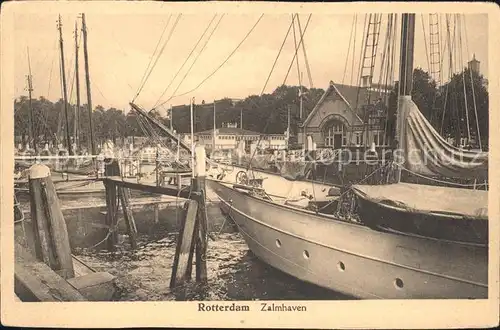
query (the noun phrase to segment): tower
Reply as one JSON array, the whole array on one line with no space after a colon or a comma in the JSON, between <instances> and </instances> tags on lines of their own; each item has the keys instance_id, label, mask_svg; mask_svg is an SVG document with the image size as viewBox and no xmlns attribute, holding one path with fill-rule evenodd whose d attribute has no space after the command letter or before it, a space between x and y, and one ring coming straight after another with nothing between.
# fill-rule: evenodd
<instances>
[{"instance_id":1,"label":"tower","mask_svg":"<svg viewBox=\"0 0 500 330\"><path fill-rule=\"evenodd\" d=\"M473 71L477 73L478 74L480 74L480 61L476 60L475 55L474 53L473 56L472 60L468 62L468 68Z\"/></svg>"}]
</instances>

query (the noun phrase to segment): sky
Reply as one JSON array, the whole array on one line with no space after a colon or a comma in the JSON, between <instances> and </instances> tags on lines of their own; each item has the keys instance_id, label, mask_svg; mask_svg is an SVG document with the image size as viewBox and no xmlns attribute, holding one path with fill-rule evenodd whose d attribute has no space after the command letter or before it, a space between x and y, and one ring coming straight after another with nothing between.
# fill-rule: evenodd
<instances>
[{"instance_id":1,"label":"sky","mask_svg":"<svg viewBox=\"0 0 500 330\"><path fill-rule=\"evenodd\" d=\"M134 99L149 62L164 30L159 49L164 44L177 18L178 13L158 12L135 14L96 12L86 13L90 73L93 105L101 105L106 108L114 107L128 111L128 103L133 100L142 107L151 108L155 103L166 101L174 94L183 94L193 89L219 66L236 47L259 19L262 13L226 13L183 82L178 86L206 39L206 35L175 80L171 81L212 19L208 34L223 15L214 12L200 13L185 13L181 15L169 40L139 95ZM243 98L249 95L261 93L291 22L291 14L265 13L253 31L228 61L197 89L185 95L172 98L165 105L187 104L192 96L198 102L224 98ZM27 49L29 48L31 69L33 79L34 97L43 96L54 101L61 98L59 37L56 25L58 13L53 11L45 13L16 11L15 15L14 40L15 67L14 96L26 95L26 75L28 71ZM330 81L350 83L352 54L352 45L347 68L346 61L353 23L354 14L326 14L314 13L305 32L304 41L314 87L325 89ZM461 27L462 35L462 62L464 66L473 53L481 63L481 72L488 77L488 16L484 14L466 14ZM68 94L72 103L76 100L74 82L75 52L74 29L77 21L80 35L81 21L76 13L66 12L61 15ZM282 84L294 53L293 29L291 30L264 92L269 93ZM429 14L416 14L414 66L428 69L424 36L429 41ZM354 77L357 76L365 15L358 13L356 28L356 50ZM80 41L79 64L82 103L86 102L85 82L83 58L83 43ZM303 86L310 87L303 54L301 48L298 53ZM298 85L297 68L295 62L285 83ZM383 14L379 45L383 45L387 15ZM300 13L300 22L303 31L310 14ZM441 35L445 36L445 18L442 14ZM296 25L297 41L301 38ZM381 46L377 62L381 60ZM396 45L399 46L399 30ZM162 94L171 82L170 87Z\"/></svg>"}]
</instances>

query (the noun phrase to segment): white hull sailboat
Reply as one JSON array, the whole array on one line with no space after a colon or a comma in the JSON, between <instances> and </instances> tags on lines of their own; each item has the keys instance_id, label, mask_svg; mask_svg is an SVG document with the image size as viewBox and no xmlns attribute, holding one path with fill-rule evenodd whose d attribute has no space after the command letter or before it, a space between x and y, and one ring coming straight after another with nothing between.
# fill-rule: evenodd
<instances>
[{"instance_id":1,"label":"white hull sailboat","mask_svg":"<svg viewBox=\"0 0 500 330\"><path fill-rule=\"evenodd\" d=\"M233 177L208 180L208 185L219 197L226 213L234 220L251 251L264 262L301 280L358 298L410 299L483 299L488 297L488 232L487 191L395 183L375 186L355 185L349 189L357 198L360 218L353 221L314 207L290 203L287 196L308 196L312 200L330 198L333 204L338 197L331 196L330 186L301 181L288 182L296 188L287 187L287 179L274 177L267 183L265 178L256 184L240 185ZM417 173L466 176L487 176L488 154L483 152L477 153L460 150L446 143L423 117L410 97L411 75L403 72L401 78L398 114L398 146L404 153L405 162L393 164ZM405 40L401 51L402 69L412 73L413 31L407 32L415 15L404 14L402 35ZM425 152L435 156L432 163L412 162L411 154L421 157ZM421 191L422 198L415 198L403 191ZM309 187L309 193L301 193ZM479 232L472 231L477 226ZM405 221L412 225L406 226Z\"/></svg>"},{"instance_id":2,"label":"white hull sailboat","mask_svg":"<svg viewBox=\"0 0 500 330\"><path fill-rule=\"evenodd\" d=\"M285 168L285 172L303 172L296 176L282 176L234 167L219 164L207 179L207 185L219 196L224 211L233 219L252 252L267 264L304 281L359 298L399 299L404 298L443 299L488 298L488 236L483 229L488 227L487 191L456 189L452 192L460 200L469 199L474 202L465 205L442 203L426 204L425 198L412 200L411 196L402 195L395 199L387 191L403 188L399 182L377 186L355 185L342 192L337 186L296 179L304 177L305 165L297 168ZM406 160L415 150L420 157L425 152L436 155L436 161L428 165L394 162L396 170L403 168L426 175L476 177L487 178L488 154L460 150L448 144L430 126L411 99L413 60L414 14L403 14L397 138L397 147L403 151ZM464 228L470 219L484 231L477 236L457 234L460 230L444 234L439 230L421 230L421 226L440 226L443 219L451 220L451 228ZM193 148L180 140L176 134L135 104L129 103L134 110L169 136L184 150L192 152ZM336 212L344 206L343 196L348 193L354 196L358 208L373 203L352 218ZM449 191L413 185L406 190L420 190L428 193L427 198L438 200ZM395 210L388 222L381 209ZM411 222L413 227L409 231L407 226L393 226L404 221ZM193 135L193 103L191 103L191 131ZM419 214L426 215L423 222L418 219Z\"/></svg>"},{"instance_id":3,"label":"white hull sailboat","mask_svg":"<svg viewBox=\"0 0 500 330\"><path fill-rule=\"evenodd\" d=\"M233 184L215 180L209 180L209 186L219 197L225 212L234 220L250 249L260 259L270 265L301 280L356 297L372 299L377 298L395 299L406 298L486 298L488 287L487 261L488 251L487 246L447 241L436 239L374 230L364 225L343 221L331 215L321 214L255 196L251 196L243 189L234 188Z\"/></svg>"}]
</instances>

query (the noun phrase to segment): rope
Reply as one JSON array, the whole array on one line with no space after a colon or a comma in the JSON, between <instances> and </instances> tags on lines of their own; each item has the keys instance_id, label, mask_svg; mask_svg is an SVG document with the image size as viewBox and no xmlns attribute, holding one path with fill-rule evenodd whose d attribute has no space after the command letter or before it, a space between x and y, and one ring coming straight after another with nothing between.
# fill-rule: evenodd
<instances>
[{"instance_id":1,"label":"rope","mask_svg":"<svg viewBox=\"0 0 500 330\"><path fill-rule=\"evenodd\" d=\"M294 61L296 56L297 56L298 49L303 42L303 37L306 31L310 21L312 14L310 14L306 23L306 25L304 29L304 33L302 35L301 33L301 38L295 50L294 55L290 64L286 75L283 82L283 85L285 85L287 79Z\"/></svg>"},{"instance_id":2,"label":"rope","mask_svg":"<svg viewBox=\"0 0 500 330\"><path fill-rule=\"evenodd\" d=\"M263 87L261 91L260 96L262 96L268 83L273 71L281 53L285 43L287 39L291 29L294 25L294 21L295 17L296 16L292 15L292 21L288 29L284 39L281 45L277 55L272 66L268 76Z\"/></svg>"},{"instance_id":3,"label":"rope","mask_svg":"<svg viewBox=\"0 0 500 330\"><path fill-rule=\"evenodd\" d=\"M479 126L479 119L477 111L476 99L475 97L474 82L472 74L472 70L468 69L469 72L471 84L472 93L474 109L476 122L478 137L478 141L481 152L482 150L482 144L480 131ZM464 28L464 32L466 40L466 48L467 58L469 58L468 37L466 23L466 18L464 14L463 16Z\"/></svg>"},{"instance_id":4,"label":"rope","mask_svg":"<svg viewBox=\"0 0 500 330\"><path fill-rule=\"evenodd\" d=\"M347 188L345 192L339 195L339 197L335 200L331 201L322 207L318 209L317 213L318 212L326 208L335 202L339 200L348 193L352 190L352 186L348 188ZM362 183L372 176L377 172L382 170L384 167L385 166L381 166L373 171L368 175L364 178L357 182L356 184L360 184Z\"/></svg>"},{"instance_id":5,"label":"rope","mask_svg":"<svg viewBox=\"0 0 500 330\"><path fill-rule=\"evenodd\" d=\"M109 238L111 234L117 231L118 227L118 226L122 220L122 218L119 218L119 219L114 226L110 227L107 234L104 239L88 248L91 249L92 249L96 247L101 244ZM120 203L119 194L117 194L116 197L116 206L114 210L115 216L118 211ZM108 215L109 214L105 215L108 216Z\"/></svg>"},{"instance_id":6,"label":"rope","mask_svg":"<svg viewBox=\"0 0 500 330\"><path fill-rule=\"evenodd\" d=\"M303 34L305 31L305 29L303 33L301 26L300 21L300 19L298 15L296 15L300 34L301 34L302 46L304 57L306 65L306 69L308 74L309 84L310 82L310 88L312 88L314 87L311 74L310 67L308 60L305 46L305 42L303 40ZM308 20L308 22L310 18L312 14L310 14Z\"/></svg>"},{"instance_id":7,"label":"rope","mask_svg":"<svg viewBox=\"0 0 500 330\"><path fill-rule=\"evenodd\" d=\"M47 98L49 98L50 92L51 81L53 69L55 58L53 57L52 59L51 66L49 74L49 79L47 93ZM55 41L55 43L54 47L57 48L57 41Z\"/></svg>"},{"instance_id":8,"label":"rope","mask_svg":"<svg viewBox=\"0 0 500 330\"><path fill-rule=\"evenodd\" d=\"M351 26L351 30L349 39L348 52L347 50L346 60L344 68L344 71L342 80L342 84L344 84L344 82L347 70L349 57L351 47L351 43L353 40L353 33L355 29L356 14L355 16L354 14ZM354 53L353 51L353 55L354 57Z\"/></svg>"},{"instance_id":9,"label":"rope","mask_svg":"<svg viewBox=\"0 0 500 330\"><path fill-rule=\"evenodd\" d=\"M467 98L465 79L465 66L463 66L462 73L463 90L464 94L465 110L466 119L467 131L468 143L471 140L470 129L469 114ZM459 47L459 55L460 53L459 59L462 64L463 62L462 54L463 52L462 43L461 16L457 14L458 31Z\"/></svg>"},{"instance_id":10,"label":"rope","mask_svg":"<svg viewBox=\"0 0 500 330\"><path fill-rule=\"evenodd\" d=\"M355 61L356 47L357 29L357 14L355 14L354 17L355 22L354 25L354 32L353 49L353 53L351 66L351 70L350 85L353 85L354 66Z\"/></svg>"},{"instance_id":11,"label":"rope","mask_svg":"<svg viewBox=\"0 0 500 330\"><path fill-rule=\"evenodd\" d=\"M302 85L300 68L299 63L299 58L297 55L295 58L296 60L297 74L299 85L299 86L301 92ZM294 17L296 17L299 15L297 14L294 15L292 15L292 16L293 36L295 48L297 48L296 32L295 30Z\"/></svg>"},{"instance_id":12,"label":"rope","mask_svg":"<svg viewBox=\"0 0 500 330\"><path fill-rule=\"evenodd\" d=\"M193 53L198 46L201 41L208 31L213 22L217 16L217 14L215 14L196 43L176 73L168 85L164 90L158 99L153 107L153 109L156 107L159 102L178 75Z\"/></svg>"},{"instance_id":13,"label":"rope","mask_svg":"<svg viewBox=\"0 0 500 330\"><path fill-rule=\"evenodd\" d=\"M149 60L148 66L147 66L145 71L142 77L138 88L136 92L136 97L135 95L134 100L139 95L142 84L143 86L144 79L149 69L152 62L153 58L155 54L156 53L161 41L170 21L172 14L168 17L168 18L167 22L163 30L157 43L154 51Z\"/></svg>"},{"instance_id":14,"label":"rope","mask_svg":"<svg viewBox=\"0 0 500 330\"><path fill-rule=\"evenodd\" d=\"M145 78L142 85L133 100L134 102L142 90L151 74L153 71L157 63L168 43L169 42L182 15L183 14L179 14L171 29L169 34L165 42L160 50L158 55L157 56L155 61L151 67L150 71L149 72Z\"/></svg>"},{"instance_id":15,"label":"rope","mask_svg":"<svg viewBox=\"0 0 500 330\"><path fill-rule=\"evenodd\" d=\"M261 20L264 15L263 13L252 27L248 33L247 33L243 39L236 47L226 58L216 69L199 83L196 87L189 91L178 95L173 96L172 98L175 97L183 96L187 94L191 93L196 90L214 75L217 71L221 69L225 64L236 52L239 48L246 40L250 35Z\"/></svg>"},{"instance_id":16,"label":"rope","mask_svg":"<svg viewBox=\"0 0 500 330\"><path fill-rule=\"evenodd\" d=\"M188 69L175 90L169 98L165 101L159 104L157 107L161 106L168 102L175 97L182 96L187 94L193 91L199 87L204 81L194 89L193 90L179 95L175 95L175 94L178 90L193 67L196 63L198 59L201 55L206 47L211 38L217 29L224 16L225 15L222 15L214 28L203 45L200 51L195 58Z\"/></svg>"},{"instance_id":17,"label":"rope","mask_svg":"<svg viewBox=\"0 0 500 330\"><path fill-rule=\"evenodd\" d=\"M364 25L362 33L364 34L366 30L366 36L364 44L361 45L361 50L359 58L358 77L358 86L356 99L356 103L357 104L353 105L353 111L357 111L358 107L360 90L363 65L365 57L366 51L366 45L368 41L369 21L370 23L371 18L371 14L369 14L369 16L365 14Z\"/></svg>"},{"instance_id":18,"label":"rope","mask_svg":"<svg viewBox=\"0 0 500 330\"><path fill-rule=\"evenodd\" d=\"M425 27L424 22L424 18L422 13L421 15L421 20L423 33L425 49L427 62L429 72L431 72L431 67L429 57L429 52L427 46L427 41ZM429 33L431 33L430 31Z\"/></svg>"}]
</instances>

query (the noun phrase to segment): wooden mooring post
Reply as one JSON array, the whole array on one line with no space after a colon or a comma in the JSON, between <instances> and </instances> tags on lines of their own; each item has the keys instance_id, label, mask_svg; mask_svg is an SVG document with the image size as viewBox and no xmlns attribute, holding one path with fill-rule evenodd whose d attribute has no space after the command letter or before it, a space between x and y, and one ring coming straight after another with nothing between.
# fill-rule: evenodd
<instances>
[{"instance_id":1,"label":"wooden mooring post","mask_svg":"<svg viewBox=\"0 0 500 330\"><path fill-rule=\"evenodd\" d=\"M192 183L193 185L193 191L196 192L195 197L197 200L199 205L198 210L197 217L196 246L196 281L201 282L206 282L207 280L206 251L207 253L207 232L208 230L206 206L206 152L203 146L200 145L195 147L195 176Z\"/></svg>"},{"instance_id":2,"label":"wooden mooring post","mask_svg":"<svg viewBox=\"0 0 500 330\"><path fill-rule=\"evenodd\" d=\"M130 189L122 187L117 187L120 200L122 206L122 210L128 233L129 239L132 249L137 249L137 230L134 217L130 205Z\"/></svg>"},{"instance_id":3,"label":"wooden mooring post","mask_svg":"<svg viewBox=\"0 0 500 330\"><path fill-rule=\"evenodd\" d=\"M206 156L204 146L196 146L195 151L194 177L192 180L192 188L191 199L186 203L184 217L179 234L172 272L170 287L173 288L181 285L186 281L191 278L193 257L195 254L196 266L196 281L201 282L206 282L207 278L206 253L207 249L207 218L205 198Z\"/></svg>"},{"instance_id":4,"label":"wooden mooring post","mask_svg":"<svg viewBox=\"0 0 500 330\"><path fill-rule=\"evenodd\" d=\"M48 266L62 277L66 279L71 278L75 276L68 234L66 224L61 209L54 185L52 181L49 168L42 164L34 164L29 171L29 186L31 210L31 216L34 235L36 257L41 261L45 262Z\"/></svg>"},{"instance_id":5,"label":"wooden mooring post","mask_svg":"<svg viewBox=\"0 0 500 330\"><path fill-rule=\"evenodd\" d=\"M115 251L118 240L118 236L117 227L118 219L117 215L118 211L119 203L121 203L124 218L126 225L131 246L133 249L137 249L137 230L133 214L130 208L130 193L128 188L118 186L110 180L105 180L104 182L106 194L106 206L107 210L106 215L106 224L110 230L106 241L107 249L110 251ZM105 159L105 176L110 177L120 176L120 168L117 160L111 159Z\"/></svg>"}]
</instances>

